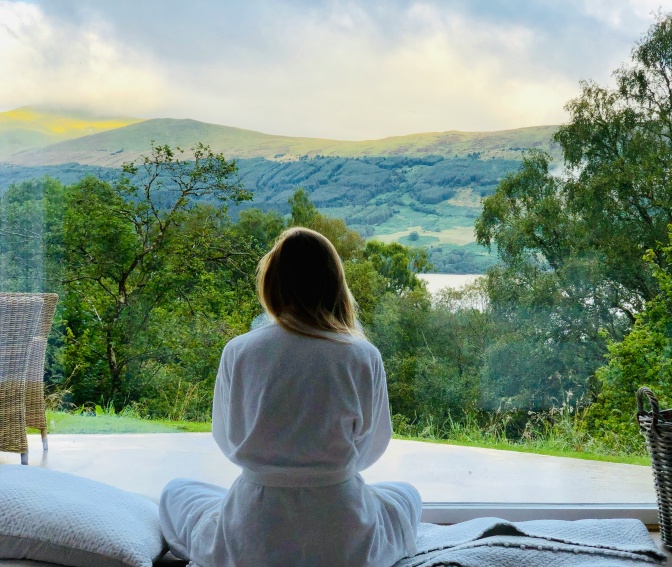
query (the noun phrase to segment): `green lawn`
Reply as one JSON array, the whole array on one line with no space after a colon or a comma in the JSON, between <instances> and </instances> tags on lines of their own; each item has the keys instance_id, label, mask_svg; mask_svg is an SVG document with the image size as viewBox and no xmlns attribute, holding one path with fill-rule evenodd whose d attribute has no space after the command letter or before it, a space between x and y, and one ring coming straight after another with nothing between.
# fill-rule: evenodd
<instances>
[{"instance_id":1,"label":"green lawn","mask_svg":"<svg viewBox=\"0 0 672 567\"><path fill-rule=\"evenodd\" d=\"M50 435L59 434L94 434L149 433L204 432L211 432L211 422L184 422L141 419L104 413L96 415L83 415L61 412L55 412L47 411L47 419ZM647 457L633 456L609 456L582 452L547 449L537 446L533 447L512 443L475 443L456 441L435 440L394 435L394 439L402 439L444 444L487 448L574 458L649 466L651 461ZM39 432L29 429L30 434Z\"/></svg>"},{"instance_id":2,"label":"green lawn","mask_svg":"<svg viewBox=\"0 0 672 567\"><path fill-rule=\"evenodd\" d=\"M141 419L110 414L88 415L81 415L69 413L47 411L48 434L85 434L108 433L163 433L186 432L211 432L211 423L168 421ZM38 431L29 429L33 433Z\"/></svg>"},{"instance_id":3,"label":"green lawn","mask_svg":"<svg viewBox=\"0 0 672 567\"><path fill-rule=\"evenodd\" d=\"M550 448L544 448L543 444L539 443L533 446L511 442L476 443L463 441L420 438L400 436L395 434L393 438L397 439L412 440L432 443L484 448L536 454L551 456L608 462L646 466L650 466L651 462L649 456L643 456L633 455L627 456L607 455L575 451L566 451Z\"/></svg>"}]
</instances>

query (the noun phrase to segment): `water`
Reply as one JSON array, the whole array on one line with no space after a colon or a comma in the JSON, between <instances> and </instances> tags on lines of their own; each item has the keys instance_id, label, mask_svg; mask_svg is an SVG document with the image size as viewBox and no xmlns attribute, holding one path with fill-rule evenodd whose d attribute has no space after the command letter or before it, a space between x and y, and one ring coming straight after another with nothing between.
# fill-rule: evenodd
<instances>
[{"instance_id":1,"label":"water","mask_svg":"<svg viewBox=\"0 0 672 567\"><path fill-rule=\"evenodd\" d=\"M449 287L454 289L458 289L473 282L483 275L478 274L446 274L425 273L421 274L417 274L417 277L427 282L427 289L431 294L435 294L445 287Z\"/></svg>"}]
</instances>

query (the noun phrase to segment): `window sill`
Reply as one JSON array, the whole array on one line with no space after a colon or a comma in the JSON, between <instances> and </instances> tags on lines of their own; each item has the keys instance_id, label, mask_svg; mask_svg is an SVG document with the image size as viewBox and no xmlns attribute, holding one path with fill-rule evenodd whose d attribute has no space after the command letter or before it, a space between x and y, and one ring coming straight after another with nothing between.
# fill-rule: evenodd
<instances>
[{"instance_id":1,"label":"window sill","mask_svg":"<svg viewBox=\"0 0 672 567\"><path fill-rule=\"evenodd\" d=\"M423 503L422 521L431 523L444 524L453 524L481 517L496 517L512 521L523 521L543 519L571 520L590 519L628 518L635 518L640 520L648 526L658 526L657 508L655 504L575 504L539 503L535 504L503 503Z\"/></svg>"}]
</instances>

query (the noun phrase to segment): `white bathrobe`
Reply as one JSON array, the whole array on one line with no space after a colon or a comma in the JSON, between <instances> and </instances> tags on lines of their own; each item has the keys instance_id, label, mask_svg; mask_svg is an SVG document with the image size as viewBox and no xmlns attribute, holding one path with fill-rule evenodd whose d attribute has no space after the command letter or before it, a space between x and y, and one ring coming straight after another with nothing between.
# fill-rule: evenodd
<instances>
[{"instance_id":1,"label":"white bathrobe","mask_svg":"<svg viewBox=\"0 0 672 567\"><path fill-rule=\"evenodd\" d=\"M391 427L385 375L380 354L368 341L344 335L330 334L344 342L306 337L291 333L273 323L231 340L224 349L215 387L213 409L213 436L225 455L244 471L229 489L184 479L173 480L163 491L160 508L162 529L173 553L202 567L293 566L389 567L402 557L416 554L415 539L421 511L421 497L410 484L395 482L366 485L359 473L380 458L390 441Z\"/></svg>"}]
</instances>

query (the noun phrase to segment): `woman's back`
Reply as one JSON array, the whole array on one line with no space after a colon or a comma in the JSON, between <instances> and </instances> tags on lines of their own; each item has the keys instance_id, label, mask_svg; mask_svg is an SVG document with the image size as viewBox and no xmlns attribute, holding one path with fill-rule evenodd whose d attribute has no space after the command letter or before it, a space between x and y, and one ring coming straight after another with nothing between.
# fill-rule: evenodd
<instances>
[{"instance_id":1,"label":"woman's back","mask_svg":"<svg viewBox=\"0 0 672 567\"><path fill-rule=\"evenodd\" d=\"M213 435L225 454L238 465L278 486L319 486L339 478L344 480L373 463L384 452L391 434L385 377L379 353L368 341L346 335L329 337L336 340L310 338L286 331L275 323L233 339L223 352L213 407Z\"/></svg>"},{"instance_id":2,"label":"woman's back","mask_svg":"<svg viewBox=\"0 0 672 567\"><path fill-rule=\"evenodd\" d=\"M422 506L417 490L405 483L366 484L359 473L377 460L384 452L392 434L385 375L378 350L358 334L354 301L346 283L342 264L333 245L320 233L297 227L285 231L258 266L258 293L261 304L276 322L231 340L223 350L213 400L213 436L224 453L243 470L230 489L179 479L165 487L161 501L161 525L172 552L204 567L287 566L386 567L415 552L415 536Z\"/></svg>"}]
</instances>

